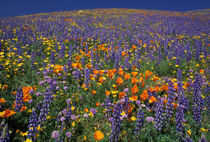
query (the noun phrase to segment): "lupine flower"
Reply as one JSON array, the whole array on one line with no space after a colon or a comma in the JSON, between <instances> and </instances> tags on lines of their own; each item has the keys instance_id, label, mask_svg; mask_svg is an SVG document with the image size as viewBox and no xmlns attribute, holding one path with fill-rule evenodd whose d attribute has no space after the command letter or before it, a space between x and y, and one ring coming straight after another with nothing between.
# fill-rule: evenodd
<instances>
[{"instance_id":1,"label":"lupine flower","mask_svg":"<svg viewBox=\"0 0 210 142\"><path fill-rule=\"evenodd\" d=\"M139 141L140 138L141 130L143 128L144 122L144 113L141 107L137 113L137 118L135 128L134 134L137 135Z\"/></svg>"},{"instance_id":2,"label":"lupine flower","mask_svg":"<svg viewBox=\"0 0 210 142\"><path fill-rule=\"evenodd\" d=\"M162 102L157 102L156 105L155 120L155 128L160 131L162 129L163 125L163 115L164 109L163 111L163 106Z\"/></svg>"},{"instance_id":3,"label":"lupine flower","mask_svg":"<svg viewBox=\"0 0 210 142\"><path fill-rule=\"evenodd\" d=\"M9 124L5 123L5 119L3 119L0 125L0 141L3 142L9 142L10 138L10 134L8 129L8 125Z\"/></svg>"},{"instance_id":4,"label":"lupine flower","mask_svg":"<svg viewBox=\"0 0 210 142\"><path fill-rule=\"evenodd\" d=\"M48 114L51 101L51 94L53 93L50 93L50 89L47 89L45 94L44 92L44 97L45 95L44 100L42 103L42 106L40 112L41 110L39 117L39 123L42 122L44 122L46 119L47 114Z\"/></svg>"},{"instance_id":5,"label":"lupine flower","mask_svg":"<svg viewBox=\"0 0 210 142\"><path fill-rule=\"evenodd\" d=\"M182 107L180 106L177 107L176 118L176 128L179 135L179 138L182 139L183 139L184 129L183 121L184 115L184 111Z\"/></svg>"},{"instance_id":6,"label":"lupine flower","mask_svg":"<svg viewBox=\"0 0 210 142\"><path fill-rule=\"evenodd\" d=\"M15 109L16 113L17 111L21 111L23 104L23 94L22 89L19 89L16 95L15 105Z\"/></svg>"},{"instance_id":7,"label":"lupine flower","mask_svg":"<svg viewBox=\"0 0 210 142\"><path fill-rule=\"evenodd\" d=\"M35 109L33 109L30 117L29 118L29 122L28 129L29 127L28 134L29 135L27 135L29 139L33 139L31 140L35 141L35 136L37 132L38 121L38 117L35 111Z\"/></svg>"},{"instance_id":8,"label":"lupine flower","mask_svg":"<svg viewBox=\"0 0 210 142\"><path fill-rule=\"evenodd\" d=\"M193 86L194 87L193 96L193 117L196 123L201 123L201 112L203 108L204 104L204 100L201 96L201 92L200 90L202 86L202 77L198 74L196 74L195 79Z\"/></svg>"},{"instance_id":9,"label":"lupine flower","mask_svg":"<svg viewBox=\"0 0 210 142\"><path fill-rule=\"evenodd\" d=\"M118 103L114 106L113 113L112 124L111 128L112 130L110 138L110 142L117 142L118 140L119 135L120 131L121 121L120 117L121 109L121 105L122 104Z\"/></svg>"},{"instance_id":10,"label":"lupine flower","mask_svg":"<svg viewBox=\"0 0 210 142\"><path fill-rule=\"evenodd\" d=\"M173 106L172 102L174 101L175 97L175 91L174 87L173 82L169 81L169 86L168 95L168 99L165 111L166 114L164 120L165 118L165 123L169 122L173 114Z\"/></svg>"}]
</instances>

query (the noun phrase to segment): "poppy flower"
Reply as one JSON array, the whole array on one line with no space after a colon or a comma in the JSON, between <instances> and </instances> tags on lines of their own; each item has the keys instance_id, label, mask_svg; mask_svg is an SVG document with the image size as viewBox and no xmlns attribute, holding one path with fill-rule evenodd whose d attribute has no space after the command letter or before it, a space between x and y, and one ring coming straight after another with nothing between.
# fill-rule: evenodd
<instances>
[{"instance_id":1,"label":"poppy flower","mask_svg":"<svg viewBox=\"0 0 210 142\"><path fill-rule=\"evenodd\" d=\"M147 70L146 69L145 76L147 81L147 78L151 76L152 74L152 72L151 72Z\"/></svg>"},{"instance_id":2,"label":"poppy flower","mask_svg":"<svg viewBox=\"0 0 210 142\"><path fill-rule=\"evenodd\" d=\"M0 103L5 103L5 102L4 98L0 98Z\"/></svg>"},{"instance_id":3,"label":"poppy flower","mask_svg":"<svg viewBox=\"0 0 210 142\"><path fill-rule=\"evenodd\" d=\"M204 70L202 69L199 71L202 75L204 72Z\"/></svg>"},{"instance_id":4,"label":"poppy flower","mask_svg":"<svg viewBox=\"0 0 210 142\"><path fill-rule=\"evenodd\" d=\"M138 92L139 92L139 88L138 90L137 85L135 85L131 88L131 92L134 94Z\"/></svg>"},{"instance_id":5,"label":"poppy flower","mask_svg":"<svg viewBox=\"0 0 210 142\"><path fill-rule=\"evenodd\" d=\"M132 76L135 77L138 75L138 72L131 72Z\"/></svg>"},{"instance_id":6,"label":"poppy flower","mask_svg":"<svg viewBox=\"0 0 210 142\"><path fill-rule=\"evenodd\" d=\"M153 103L157 101L155 97L153 96L151 96L149 100L149 103Z\"/></svg>"},{"instance_id":7,"label":"poppy flower","mask_svg":"<svg viewBox=\"0 0 210 142\"><path fill-rule=\"evenodd\" d=\"M104 138L104 134L100 131L99 130L95 132L94 137L95 139L99 141Z\"/></svg>"},{"instance_id":8,"label":"poppy flower","mask_svg":"<svg viewBox=\"0 0 210 142\"><path fill-rule=\"evenodd\" d=\"M96 91L94 90L92 90L92 94L95 95L96 93Z\"/></svg>"},{"instance_id":9,"label":"poppy flower","mask_svg":"<svg viewBox=\"0 0 210 142\"><path fill-rule=\"evenodd\" d=\"M137 95L132 95L131 98L133 101L137 101L138 97Z\"/></svg>"},{"instance_id":10,"label":"poppy flower","mask_svg":"<svg viewBox=\"0 0 210 142\"><path fill-rule=\"evenodd\" d=\"M122 85L124 82L122 78L120 77L118 77L116 81L118 85Z\"/></svg>"},{"instance_id":11,"label":"poppy flower","mask_svg":"<svg viewBox=\"0 0 210 142\"><path fill-rule=\"evenodd\" d=\"M89 112L88 108L85 108L84 110L87 114Z\"/></svg>"},{"instance_id":12,"label":"poppy flower","mask_svg":"<svg viewBox=\"0 0 210 142\"><path fill-rule=\"evenodd\" d=\"M7 109L2 112L0 112L0 117L2 118L6 118L11 116L15 114L16 112L12 110Z\"/></svg>"},{"instance_id":13,"label":"poppy flower","mask_svg":"<svg viewBox=\"0 0 210 142\"><path fill-rule=\"evenodd\" d=\"M124 51L122 51L122 57L124 57L127 53Z\"/></svg>"},{"instance_id":14,"label":"poppy flower","mask_svg":"<svg viewBox=\"0 0 210 142\"><path fill-rule=\"evenodd\" d=\"M98 70L93 70L93 72L96 76L98 74Z\"/></svg>"},{"instance_id":15,"label":"poppy flower","mask_svg":"<svg viewBox=\"0 0 210 142\"><path fill-rule=\"evenodd\" d=\"M119 99L120 99L124 98L125 94L125 92L119 92Z\"/></svg>"},{"instance_id":16,"label":"poppy flower","mask_svg":"<svg viewBox=\"0 0 210 142\"><path fill-rule=\"evenodd\" d=\"M96 102L96 105L97 107L101 105L100 104L99 102Z\"/></svg>"},{"instance_id":17,"label":"poppy flower","mask_svg":"<svg viewBox=\"0 0 210 142\"><path fill-rule=\"evenodd\" d=\"M106 96L109 96L110 95L110 91L105 91Z\"/></svg>"},{"instance_id":18,"label":"poppy flower","mask_svg":"<svg viewBox=\"0 0 210 142\"><path fill-rule=\"evenodd\" d=\"M138 82L138 79L134 77L133 77L131 81L132 84L134 84Z\"/></svg>"},{"instance_id":19,"label":"poppy flower","mask_svg":"<svg viewBox=\"0 0 210 142\"><path fill-rule=\"evenodd\" d=\"M63 70L63 66L61 65L55 65L54 68L54 73L58 73L57 74Z\"/></svg>"},{"instance_id":20,"label":"poppy flower","mask_svg":"<svg viewBox=\"0 0 210 142\"><path fill-rule=\"evenodd\" d=\"M118 73L121 77L124 73L123 69L120 67Z\"/></svg>"},{"instance_id":21,"label":"poppy flower","mask_svg":"<svg viewBox=\"0 0 210 142\"><path fill-rule=\"evenodd\" d=\"M143 100L145 100L150 96L148 94L143 92L140 96Z\"/></svg>"},{"instance_id":22,"label":"poppy flower","mask_svg":"<svg viewBox=\"0 0 210 142\"><path fill-rule=\"evenodd\" d=\"M125 80L129 80L130 78L130 74L129 73L125 73L124 76Z\"/></svg>"}]
</instances>

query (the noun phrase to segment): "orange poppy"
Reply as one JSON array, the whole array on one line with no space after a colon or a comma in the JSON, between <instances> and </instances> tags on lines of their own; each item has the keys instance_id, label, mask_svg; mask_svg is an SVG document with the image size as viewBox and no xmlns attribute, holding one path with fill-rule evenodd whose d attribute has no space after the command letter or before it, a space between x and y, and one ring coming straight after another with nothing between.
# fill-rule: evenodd
<instances>
[{"instance_id":1,"label":"orange poppy","mask_svg":"<svg viewBox=\"0 0 210 142\"><path fill-rule=\"evenodd\" d=\"M145 89L142 94L139 96L144 100L145 100L150 96L146 93Z\"/></svg>"},{"instance_id":2,"label":"orange poppy","mask_svg":"<svg viewBox=\"0 0 210 142\"><path fill-rule=\"evenodd\" d=\"M149 103L153 103L157 101L155 97L153 96L151 96L149 100Z\"/></svg>"},{"instance_id":3,"label":"orange poppy","mask_svg":"<svg viewBox=\"0 0 210 142\"><path fill-rule=\"evenodd\" d=\"M134 50L138 47L136 45L132 45L132 49Z\"/></svg>"},{"instance_id":4,"label":"orange poppy","mask_svg":"<svg viewBox=\"0 0 210 142\"><path fill-rule=\"evenodd\" d=\"M110 91L105 91L106 96L109 96L110 95Z\"/></svg>"},{"instance_id":5,"label":"orange poppy","mask_svg":"<svg viewBox=\"0 0 210 142\"><path fill-rule=\"evenodd\" d=\"M178 104L177 104L174 102L171 103L174 105L175 109L176 108Z\"/></svg>"},{"instance_id":6,"label":"orange poppy","mask_svg":"<svg viewBox=\"0 0 210 142\"><path fill-rule=\"evenodd\" d=\"M85 108L84 110L87 114L89 112L88 108Z\"/></svg>"},{"instance_id":7,"label":"orange poppy","mask_svg":"<svg viewBox=\"0 0 210 142\"><path fill-rule=\"evenodd\" d=\"M93 72L96 76L98 74L98 70L93 70Z\"/></svg>"},{"instance_id":8,"label":"orange poppy","mask_svg":"<svg viewBox=\"0 0 210 142\"><path fill-rule=\"evenodd\" d=\"M142 82L142 87L144 87L145 83L146 82Z\"/></svg>"},{"instance_id":9,"label":"orange poppy","mask_svg":"<svg viewBox=\"0 0 210 142\"><path fill-rule=\"evenodd\" d=\"M176 83L174 83L174 88L177 92L178 88L178 84Z\"/></svg>"},{"instance_id":10,"label":"orange poppy","mask_svg":"<svg viewBox=\"0 0 210 142\"><path fill-rule=\"evenodd\" d=\"M23 101L26 102L27 102L32 98L30 94L30 90L34 89L30 86L24 86L22 87L23 95Z\"/></svg>"},{"instance_id":11,"label":"orange poppy","mask_svg":"<svg viewBox=\"0 0 210 142\"><path fill-rule=\"evenodd\" d=\"M57 74L63 70L63 66L61 65L55 65L54 68L54 73L58 73Z\"/></svg>"},{"instance_id":12,"label":"orange poppy","mask_svg":"<svg viewBox=\"0 0 210 142\"><path fill-rule=\"evenodd\" d=\"M124 74L124 72L122 68L120 66L118 73L120 76Z\"/></svg>"},{"instance_id":13,"label":"orange poppy","mask_svg":"<svg viewBox=\"0 0 210 142\"><path fill-rule=\"evenodd\" d=\"M129 73L125 73L124 76L125 80L129 80L130 78L130 74Z\"/></svg>"},{"instance_id":14,"label":"orange poppy","mask_svg":"<svg viewBox=\"0 0 210 142\"><path fill-rule=\"evenodd\" d=\"M147 78L151 76L152 74L152 72L151 72L147 70L146 70L145 74L146 78L147 81Z\"/></svg>"},{"instance_id":15,"label":"orange poppy","mask_svg":"<svg viewBox=\"0 0 210 142\"><path fill-rule=\"evenodd\" d=\"M202 75L204 72L204 70L202 69L199 71Z\"/></svg>"},{"instance_id":16,"label":"orange poppy","mask_svg":"<svg viewBox=\"0 0 210 142\"><path fill-rule=\"evenodd\" d=\"M183 88L184 89L185 89L191 85L188 83L184 83Z\"/></svg>"},{"instance_id":17,"label":"orange poppy","mask_svg":"<svg viewBox=\"0 0 210 142\"><path fill-rule=\"evenodd\" d=\"M115 74L117 71L117 69L111 69L111 71Z\"/></svg>"},{"instance_id":18,"label":"orange poppy","mask_svg":"<svg viewBox=\"0 0 210 142\"><path fill-rule=\"evenodd\" d=\"M139 83L143 81L143 77L140 77L139 79Z\"/></svg>"},{"instance_id":19,"label":"orange poppy","mask_svg":"<svg viewBox=\"0 0 210 142\"><path fill-rule=\"evenodd\" d=\"M118 85L122 85L124 82L122 78L120 77L118 77L116 81Z\"/></svg>"},{"instance_id":20,"label":"orange poppy","mask_svg":"<svg viewBox=\"0 0 210 142\"><path fill-rule=\"evenodd\" d=\"M94 90L92 90L92 94L95 95L96 93L96 91Z\"/></svg>"},{"instance_id":21,"label":"orange poppy","mask_svg":"<svg viewBox=\"0 0 210 142\"><path fill-rule=\"evenodd\" d=\"M125 94L125 92L119 92L119 99L120 99L124 98Z\"/></svg>"},{"instance_id":22,"label":"orange poppy","mask_svg":"<svg viewBox=\"0 0 210 142\"><path fill-rule=\"evenodd\" d=\"M122 57L124 57L127 53L124 51L122 51Z\"/></svg>"},{"instance_id":23,"label":"orange poppy","mask_svg":"<svg viewBox=\"0 0 210 142\"><path fill-rule=\"evenodd\" d=\"M100 103L98 102L96 102L96 107L100 106Z\"/></svg>"},{"instance_id":24,"label":"orange poppy","mask_svg":"<svg viewBox=\"0 0 210 142\"><path fill-rule=\"evenodd\" d=\"M85 66L89 68L89 69L92 68L92 65L88 64Z\"/></svg>"},{"instance_id":25,"label":"orange poppy","mask_svg":"<svg viewBox=\"0 0 210 142\"><path fill-rule=\"evenodd\" d=\"M12 110L7 109L2 112L0 112L0 117L2 118L6 118L11 116L15 114L16 112Z\"/></svg>"},{"instance_id":26,"label":"orange poppy","mask_svg":"<svg viewBox=\"0 0 210 142\"><path fill-rule=\"evenodd\" d=\"M156 86L155 89L156 92L158 92L162 89L160 87Z\"/></svg>"},{"instance_id":27,"label":"orange poppy","mask_svg":"<svg viewBox=\"0 0 210 142\"><path fill-rule=\"evenodd\" d=\"M155 75L152 76L154 77L150 80L156 81L160 78Z\"/></svg>"},{"instance_id":28,"label":"orange poppy","mask_svg":"<svg viewBox=\"0 0 210 142\"><path fill-rule=\"evenodd\" d=\"M99 74L102 75L103 75L104 71L105 70L99 70Z\"/></svg>"},{"instance_id":29,"label":"orange poppy","mask_svg":"<svg viewBox=\"0 0 210 142\"><path fill-rule=\"evenodd\" d=\"M133 101L137 101L138 97L137 95L132 95L131 97Z\"/></svg>"},{"instance_id":30,"label":"orange poppy","mask_svg":"<svg viewBox=\"0 0 210 142\"><path fill-rule=\"evenodd\" d=\"M107 74L111 80L113 78L114 74L112 71L113 70L108 70L108 74Z\"/></svg>"},{"instance_id":31,"label":"orange poppy","mask_svg":"<svg viewBox=\"0 0 210 142\"><path fill-rule=\"evenodd\" d=\"M27 106L22 106L21 111L21 112L27 109Z\"/></svg>"},{"instance_id":32,"label":"orange poppy","mask_svg":"<svg viewBox=\"0 0 210 142\"><path fill-rule=\"evenodd\" d=\"M163 90L168 91L168 87L165 83L162 87Z\"/></svg>"},{"instance_id":33,"label":"orange poppy","mask_svg":"<svg viewBox=\"0 0 210 142\"><path fill-rule=\"evenodd\" d=\"M132 76L135 77L138 75L138 72L131 72Z\"/></svg>"},{"instance_id":34,"label":"orange poppy","mask_svg":"<svg viewBox=\"0 0 210 142\"><path fill-rule=\"evenodd\" d=\"M4 98L0 98L0 103L5 103L5 99Z\"/></svg>"},{"instance_id":35,"label":"orange poppy","mask_svg":"<svg viewBox=\"0 0 210 142\"><path fill-rule=\"evenodd\" d=\"M167 99L164 99L163 103L165 104L169 101Z\"/></svg>"},{"instance_id":36,"label":"orange poppy","mask_svg":"<svg viewBox=\"0 0 210 142\"><path fill-rule=\"evenodd\" d=\"M134 94L138 92L139 92L139 88L138 90L137 85L135 85L131 88L131 92Z\"/></svg>"},{"instance_id":37,"label":"orange poppy","mask_svg":"<svg viewBox=\"0 0 210 142\"><path fill-rule=\"evenodd\" d=\"M94 135L94 138L99 141L104 138L104 134L100 131L96 131Z\"/></svg>"},{"instance_id":38,"label":"orange poppy","mask_svg":"<svg viewBox=\"0 0 210 142\"><path fill-rule=\"evenodd\" d=\"M134 84L138 82L138 79L134 77L133 77L131 81L132 84Z\"/></svg>"},{"instance_id":39,"label":"orange poppy","mask_svg":"<svg viewBox=\"0 0 210 142\"><path fill-rule=\"evenodd\" d=\"M135 70L136 68L135 64L132 68L132 70Z\"/></svg>"},{"instance_id":40,"label":"orange poppy","mask_svg":"<svg viewBox=\"0 0 210 142\"><path fill-rule=\"evenodd\" d=\"M103 83L105 79L105 77L100 77L99 80L100 83Z\"/></svg>"}]
</instances>

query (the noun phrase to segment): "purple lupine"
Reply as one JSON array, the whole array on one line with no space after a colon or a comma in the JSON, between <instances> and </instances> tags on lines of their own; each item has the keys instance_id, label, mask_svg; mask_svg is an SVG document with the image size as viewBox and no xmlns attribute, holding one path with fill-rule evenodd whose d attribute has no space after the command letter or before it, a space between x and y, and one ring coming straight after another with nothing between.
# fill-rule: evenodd
<instances>
[{"instance_id":1,"label":"purple lupine","mask_svg":"<svg viewBox=\"0 0 210 142\"><path fill-rule=\"evenodd\" d=\"M47 89L45 93L44 94L44 101L42 102L42 106L40 111L42 111L40 113L38 122L40 123L45 121L46 119L46 117L48 114L51 101L51 94L52 94L50 90L51 89Z\"/></svg>"},{"instance_id":2,"label":"purple lupine","mask_svg":"<svg viewBox=\"0 0 210 142\"><path fill-rule=\"evenodd\" d=\"M3 119L0 126L0 141L3 142L9 142L10 140L10 134L8 129L8 125L9 124L5 123L5 119Z\"/></svg>"},{"instance_id":3,"label":"purple lupine","mask_svg":"<svg viewBox=\"0 0 210 142\"><path fill-rule=\"evenodd\" d=\"M185 142L193 142L191 138L189 136L185 138L184 141Z\"/></svg>"},{"instance_id":4,"label":"purple lupine","mask_svg":"<svg viewBox=\"0 0 210 142\"><path fill-rule=\"evenodd\" d=\"M158 102L156 103L155 118L155 127L159 132L163 127L163 115L164 109L163 111L163 106L162 102Z\"/></svg>"},{"instance_id":5,"label":"purple lupine","mask_svg":"<svg viewBox=\"0 0 210 142\"><path fill-rule=\"evenodd\" d=\"M207 96L206 99L206 104L207 112L209 115L210 111L210 96Z\"/></svg>"},{"instance_id":6,"label":"purple lupine","mask_svg":"<svg viewBox=\"0 0 210 142\"><path fill-rule=\"evenodd\" d=\"M198 72L195 77L195 80L193 86L194 90L193 91L193 118L196 123L200 124L201 122L201 114L204 104L204 100L201 96L202 79L201 75L200 74L199 76Z\"/></svg>"},{"instance_id":7,"label":"purple lupine","mask_svg":"<svg viewBox=\"0 0 210 142\"><path fill-rule=\"evenodd\" d=\"M207 141L204 134L202 134L201 139L200 138L199 142L208 142L208 139Z\"/></svg>"},{"instance_id":8,"label":"purple lupine","mask_svg":"<svg viewBox=\"0 0 210 142\"><path fill-rule=\"evenodd\" d=\"M114 57L115 61L114 68L119 69L119 66L120 58L118 53L115 53L115 59Z\"/></svg>"},{"instance_id":9,"label":"purple lupine","mask_svg":"<svg viewBox=\"0 0 210 142\"><path fill-rule=\"evenodd\" d=\"M176 115L176 129L178 133L180 139L183 139L184 131L184 127L183 123L184 117L184 108L183 110L182 106L178 105Z\"/></svg>"},{"instance_id":10,"label":"purple lupine","mask_svg":"<svg viewBox=\"0 0 210 142\"><path fill-rule=\"evenodd\" d=\"M37 132L38 121L38 117L35 111L35 109L33 109L30 117L29 118L29 123L28 127L29 129L27 137L30 139L33 139L31 140L35 141L35 136L38 131Z\"/></svg>"},{"instance_id":11,"label":"purple lupine","mask_svg":"<svg viewBox=\"0 0 210 142\"><path fill-rule=\"evenodd\" d=\"M182 82L182 71L179 69L178 68L177 74L177 78L179 82Z\"/></svg>"},{"instance_id":12,"label":"purple lupine","mask_svg":"<svg viewBox=\"0 0 210 142\"><path fill-rule=\"evenodd\" d=\"M179 69L177 73L178 83L178 104L185 110L183 111L188 111L189 109L189 102L186 96L184 96L184 91L182 85L183 87L182 80L182 73L180 69Z\"/></svg>"},{"instance_id":13,"label":"purple lupine","mask_svg":"<svg viewBox=\"0 0 210 142\"><path fill-rule=\"evenodd\" d=\"M144 113L142 109L143 108L139 108L139 111L137 113L137 120L136 121L134 134L137 135L137 139L139 140L140 139L141 129L143 128L144 122Z\"/></svg>"},{"instance_id":14,"label":"purple lupine","mask_svg":"<svg viewBox=\"0 0 210 142\"><path fill-rule=\"evenodd\" d=\"M50 58L51 64L55 64L55 53L52 51Z\"/></svg>"},{"instance_id":15,"label":"purple lupine","mask_svg":"<svg viewBox=\"0 0 210 142\"><path fill-rule=\"evenodd\" d=\"M113 113L112 124L111 128L112 130L110 138L110 142L116 142L118 141L119 133L120 133L121 121L120 117L121 115L120 116L121 110L121 105L122 104L118 103L114 106Z\"/></svg>"},{"instance_id":16,"label":"purple lupine","mask_svg":"<svg viewBox=\"0 0 210 142\"><path fill-rule=\"evenodd\" d=\"M124 99L123 106L122 106L124 111L127 113L128 113L129 109L129 99L127 95L124 95L126 96L122 99Z\"/></svg>"},{"instance_id":17,"label":"purple lupine","mask_svg":"<svg viewBox=\"0 0 210 142\"><path fill-rule=\"evenodd\" d=\"M105 117L110 117L111 115L111 101L109 97L110 96L107 96L105 102Z\"/></svg>"},{"instance_id":18,"label":"purple lupine","mask_svg":"<svg viewBox=\"0 0 210 142\"><path fill-rule=\"evenodd\" d=\"M166 118L164 118L166 123L169 122L173 114L173 106L172 102L174 101L175 97L175 91L174 87L173 82L169 81L168 97L168 101L166 105L165 114L166 112L165 117Z\"/></svg>"},{"instance_id":19,"label":"purple lupine","mask_svg":"<svg viewBox=\"0 0 210 142\"><path fill-rule=\"evenodd\" d=\"M84 72L85 76L84 82L86 87L88 87L90 79L90 71L87 67L87 70L86 68Z\"/></svg>"},{"instance_id":20,"label":"purple lupine","mask_svg":"<svg viewBox=\"0 0 210 142\"><path fill-rule=\"evenodd\" d=\"M18 92L16 93L15 104L15 111L18 112L16 111L21 111L23 104L23 94L22 89L18 89Z\"/></svg>"}]
</instances>

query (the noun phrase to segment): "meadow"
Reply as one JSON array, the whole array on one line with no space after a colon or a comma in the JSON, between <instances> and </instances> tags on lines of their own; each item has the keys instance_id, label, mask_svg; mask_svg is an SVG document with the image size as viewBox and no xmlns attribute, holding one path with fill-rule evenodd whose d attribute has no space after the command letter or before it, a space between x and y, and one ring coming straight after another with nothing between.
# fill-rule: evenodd
<instances>
[{"instance_id":1,"label":"meadow","mask_svg":"<svg viewBox=\"0 0 210 142\"><path fill-rule=\"evenodd\" d=\"M210 126L209 119L210 106L209 85L209 38L209 30L210 13L209 9L186 12L128 9L95 9L91 10L80 10L37 14L3 18L0 19L0 142L46 142L50 141L61 142L172 142L205 142L210 141L209 130Z\"/></svg>"}]
</instances>

